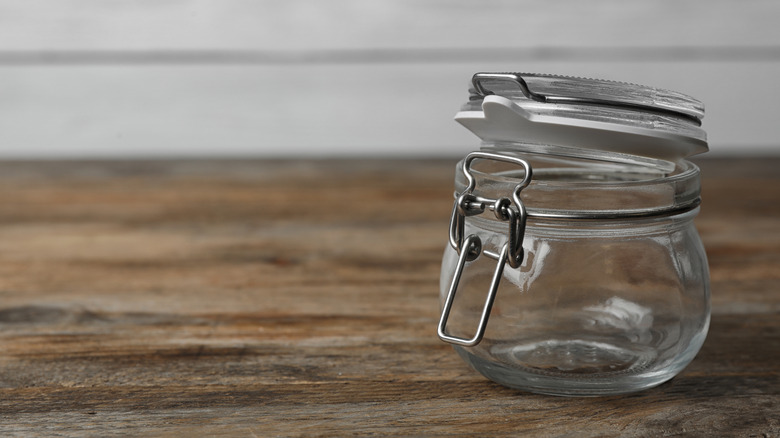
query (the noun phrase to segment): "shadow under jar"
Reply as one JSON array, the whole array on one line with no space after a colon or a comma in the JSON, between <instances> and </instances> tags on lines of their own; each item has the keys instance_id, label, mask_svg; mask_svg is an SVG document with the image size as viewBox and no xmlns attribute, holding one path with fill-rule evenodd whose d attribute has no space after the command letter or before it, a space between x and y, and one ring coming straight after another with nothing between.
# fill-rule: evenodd
<instances>
[{"instance_id":1,"label":"shadow under jar","mask_svg":"<svg viewBox=\"0 0 780 438\"><path fill-rule=\"evenodd\" d=\"M550 395L589 396L628 393L652 387L671 379L691 362L705 340L710 318L709 277L706 256L693 220L699 210L700 195L699 169L693 164L666 151L661 158L638 154L644 146L635 144L630 155L610 148L579 147L575 138L568 144L542 144L511 140L517 134L496 138L463 123L483 139L481 151L470 154L457 165L450 238L442 259L439 337L452 344L463 359L483 375L506 386ZM642 109L617 108L633 116ZM651 117L675 117L647 111ZM498 120L498 126L516 121ZM606 83L623 88L629 84ZM525 96L511 96L515 103ZM682 116L681 124L692 123Z\"/></svg>"}]
</instances>

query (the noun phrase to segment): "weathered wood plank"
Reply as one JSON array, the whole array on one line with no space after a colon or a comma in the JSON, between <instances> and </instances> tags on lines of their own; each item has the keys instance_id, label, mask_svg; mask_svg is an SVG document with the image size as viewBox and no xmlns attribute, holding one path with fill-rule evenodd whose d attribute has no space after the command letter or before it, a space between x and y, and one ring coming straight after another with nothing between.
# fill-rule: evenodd
<instances>
[{"instance_id":1,"label":"weathered wood plank","mask_svg":"<svg viewBox=\"0 0 780 438\"><path fill-rule=\"evenodd\" d=\"M657 388L631 396L569 399L532 395L500 387L471 372L436 335L438 274L450 206L454 162L436 161L96 162L0 163L0 433L7 435L186 435L426 435L523 435L638 436L681 435L774 436L780 433L780 302L777 298L780 208L775 160L703 160L704 206L697 221L710 258L714 307L710 334L700 354L680 376Z\"/></svg>"},{"instance_id":2,"label":"weathered wood plank","mask_svg":"<svg viewBox=\"0 0 780 438\"><path fill-rule=\"evenodd\" d=\"M780 112L780 89L775 84L780 72L780 27L775 25L780 6L774 1L678 1L674 5L603 0L586 2L568 0L547 6L527 1L430 1L290 0L283 2L260 0L107 2L91 0L33 1L19 2L5 0L0 3L0 158L242 157L343 156L446 156L456 148L456 155L475 144L473 137L450 121L464 99L466 80L477 71L525 71L605 78L669 88L694 95L709 107L705 128L709 131L713 152L777 154L775 145L780 133L773 117Z\"/></svg>"},{"instance_id":3,"label":"weathered wood plank","mask_svg":"<svg viewBox=\"0 0 780 438\"><path fill-rule=\"evenodd\" d=\"M3 101L0 107L0 158L243 157L458 157L477 146L479 139L451 119L467 99L468 80L477 71L530 71L630 81L687 93L703 101L708 111L702 126L708 131L712 155L778 154L776 143L780 130L774 116L780 113L780 88L773 85L780 73L780 62L681 62L565 61L510 58L502 61L429 64L356 64L272 66L222 66L208 65L16 67L0 68ZM735 86L720 83L724 76Z\"/></svg>"},{"instance_id":4,"label":"weathered wood plank","mask_svg":"<svg viewBox=\"0 0 780 438\"><path fill-rule=\"evenodd\" d=\"M63 49L214 49L317 50L333 48L452 48L529 47L678 46L733 47L778 44L780 36L775 20L780 10L775 2L764 0L737 4L726 0L686 0L672 4L623 2L618 0L601 0L584 3L574 0L560 1L551 6L530 1L402 1L380 0L369 3L358 0L330 0L327 4L315 0L261 1L232 0L163 2L151 0L109 3L97 0L63 0L53 3L43 0L16 2L0 1L0 50Z\"/></svg>"}]
</instances>

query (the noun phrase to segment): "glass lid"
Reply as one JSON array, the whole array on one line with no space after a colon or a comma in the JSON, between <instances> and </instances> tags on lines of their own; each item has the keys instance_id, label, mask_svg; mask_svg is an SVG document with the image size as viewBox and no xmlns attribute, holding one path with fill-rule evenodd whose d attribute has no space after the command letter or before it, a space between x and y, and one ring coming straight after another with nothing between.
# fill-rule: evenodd
<instances>
[{"instance_id":1,"label":"glass lid","mask_svg":"<svg viewBox=\"0 0 780 438\"><path fill-rule=\"evenodd\" d=\"M455 119L486 142L513 142L557 146L563 146L614 152L673 161L708 151L706 133L701 127L701 121L704 116L704 105L699 101L684 94L652 87L613 81L550 75L519 73L478 73L473 76L469 99Z\"/></svg>"}]
</instances>

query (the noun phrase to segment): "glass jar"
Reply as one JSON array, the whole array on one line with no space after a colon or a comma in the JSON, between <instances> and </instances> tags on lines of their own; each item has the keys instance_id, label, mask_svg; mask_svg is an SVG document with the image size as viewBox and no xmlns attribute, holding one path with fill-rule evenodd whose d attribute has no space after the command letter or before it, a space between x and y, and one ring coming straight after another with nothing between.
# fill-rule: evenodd
<instances>
[{"instance_id":1,"label":"glass jar","mask_svg":"<svg viewBox=\"0 0 780 438\"><path fill-rule=\"evenodd\" d=\"M477 74L471 100L456 118L483 139L482 150L470 154L457 165L449 242L442 258L439 336L450 344L469 365L490 379L509 387L555 395L602 395L632 392L659 385L677 375L694 357L704 342L709 324L709 277L705 251L692 221L699 210L699 169L682 157L706 150L706 137L696 123L704 115L699 102L676 93L659 108L656 89L629 84L550 76ZM557 93L558 80L569 83L567 92ZM556 113L542 122L529 115ZM505 108L497 112L488 108L497 101ZM626 88L635 94L630 103L624 99ZM516 124L548 124L517 129ZM487 92L484 77L495 81ZM593 94L594 82L603 92ZM551 96L566 98L553 103ZM542 103L533 96L550 99ZM648 103L648 94L657 99ZM642 134L649 138L631 139Z\"/></svg>"}]
</instances>

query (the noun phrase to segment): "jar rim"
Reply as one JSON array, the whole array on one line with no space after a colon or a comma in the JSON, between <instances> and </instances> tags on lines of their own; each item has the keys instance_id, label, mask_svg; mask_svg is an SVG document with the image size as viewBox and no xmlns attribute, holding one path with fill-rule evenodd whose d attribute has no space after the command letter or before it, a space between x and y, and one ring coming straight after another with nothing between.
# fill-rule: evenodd
<instances>
[{"instance_id":1,"label":"jar rim","mask_svg":"<svg viewBox=\"0 0 780 438\"><path fill-rule=\"evenodd\" d=\"M553 157L545 154L519 153L511 154L528 161L532 169L531 183L521 191L520 198L527 209L529 218L558 219L625 219L672 215L695 209L700 203L700 169L693 163L684 159L670 164L671 170L624 162L620 163L609 160L601 161L571 157ZM469 170L477 182L473 194L490 199L511 198L515 188L524 179L524 170L511 168L489 160L476 160ZM457 166L455 182L456 196L464 191L468 184L462 160Z\"/></svg>"}]
</instances>

